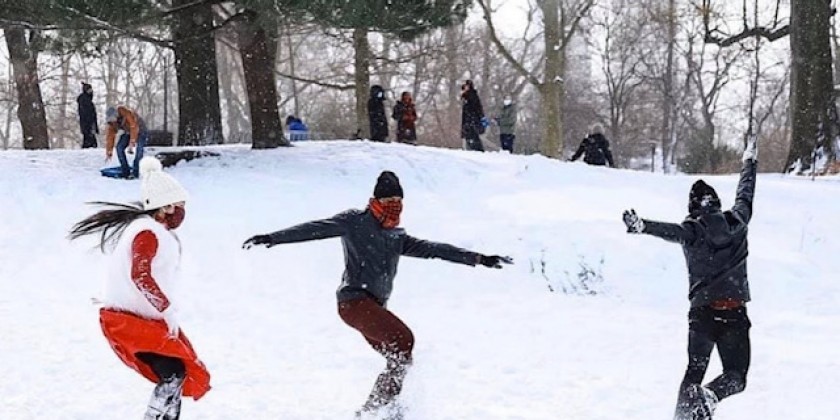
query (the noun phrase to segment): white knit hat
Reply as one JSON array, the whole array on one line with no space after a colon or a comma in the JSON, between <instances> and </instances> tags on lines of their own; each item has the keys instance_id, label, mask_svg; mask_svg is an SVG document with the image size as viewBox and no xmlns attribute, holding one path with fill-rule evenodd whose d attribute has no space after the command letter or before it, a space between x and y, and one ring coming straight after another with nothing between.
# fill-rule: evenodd
<instances>
[{"instance_id":1,"label":"white knit hat","mask_svg":"<svg viewBox=\"0 0 840 420\"><path fill-rule=\"evenodd\" d=\"M162 170L162 165L160 161L154 157L148 156L140 160L140 171L142 198L142 202L144 210L152 210L183 201L186 201L188 195L186 191L177 180Z\"/></svg>"}]
</instances>

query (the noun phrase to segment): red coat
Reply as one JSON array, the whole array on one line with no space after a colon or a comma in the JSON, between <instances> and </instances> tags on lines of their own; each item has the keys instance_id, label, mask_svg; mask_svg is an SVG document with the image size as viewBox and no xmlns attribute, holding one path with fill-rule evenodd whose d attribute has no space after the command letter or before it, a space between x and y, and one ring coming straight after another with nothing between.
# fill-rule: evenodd
<instances>
[{"instance_id":1,"label":"red coat","mask_svg":"<svg viewBox=\"0 0 840 420\"><path fill-rule=\"evenodd\" d=\"M210 374L195 352L185 334L181 330L177 339L169 338L166 323L161 320L151 320L140 317L127 312L103 308L100 312L100 322L102 330L110 345L117 355L126 365L154 383L158 383L159 379L149 366L136 358L137 353L148 352L181 359L186 367L186 375L182 394L198 401L210 388Z\"/></svg>"}]
</instances>

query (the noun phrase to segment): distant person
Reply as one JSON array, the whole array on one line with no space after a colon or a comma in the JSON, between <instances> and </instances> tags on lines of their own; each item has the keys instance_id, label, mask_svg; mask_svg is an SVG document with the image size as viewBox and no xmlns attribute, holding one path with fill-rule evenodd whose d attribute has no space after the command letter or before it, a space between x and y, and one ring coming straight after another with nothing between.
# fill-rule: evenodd
<instances>
[{"instance_id":1,"label":"distant person","mask_svg":"<svg viewBox=\"0 0 840 420\"><path fill-rule=\"evenodd\" d=\"M502 150L505 150L511 153L514 153L515 127L517 120L517 107L510 96L506 95L503 101L503 105L497 121L500 129L500 142Z\"/></svg>"},{"instance_id":2,"label":"distant person","mask_svg":"<svg viewBox=\"0 0 840 420\"><path fill-rule=\"evenodd\" d=\"M603 134L603 126L597 123L593 125L589 135L583 140L575 153L570 160L575 161L582 155L584 155L584 162L590 165L603 166L609 164L610 167L615 167L612 154L610 148L609 142Z\"/></svg>"},{"instance_id":3,"label":"distant person","mask_svg":"<svg viewBox=\"0 0 840 420\"><path fill-rule=\"evenodd\" d=\"M368 101L368 111L370 130L370 140L378 142L386 142L389 134L388 123L384 107L385 95L385 90L379 85L373 85L370 90L370 97Z\"/></svg>"},{"instance_id":4,"label":"distant person","mask_svg":"<svg viewBox=\"0 0 840 420\"><path fill-rule=\"evenodd\" d=\"M292 115L289 115L286 120L286 125L289 136L289 141L304 141L308 140L309 131L307 125L303 123L301 119Z\"/></svg>"},{"instance_id":5,"label":"distant person","mask_svg":"<svg viewBox=\"0 0 840 420\"><path fill-rule=\"evenodd\" d=\"M416 132L416 125L417 115L413 99L409 92L402 92L400 100L394 105L392 118L397 121L397 129L396 138L399 143L416 144L417 137Z\"/></svg>"},{"instance_id":6,"label":"distant person","mask_svg":"<svg viewBox=\"0 0 840 420\"><path fill-rule=\"evenodd\" d=\"M113 350L123 363L157 385L146 409L144 420L176 420L180 416L182 396L192 397L197 400L210 390L210 376L177 320L179 275L182 243L175 232L184 222L187 193L177 180L162 171L161 163L152 156L142 159L141 202L126 204L99 202L103 209L74 225L69 236L71 240L90 235L99 238L99 248L108 255L110 267L107 272L99 322L103 334Z\"/></svg>"},{"instance_id":7,"label":"distant person","mask_svg":"<svg viewBox=\"0 0 840 420\"><path fill-rule=\"evenodd\" d=\"M690 307L688 314L688 364L679 392L674 420L711 420L719 401L745 390L751 355L751 347L749 333L751 326L746 307L751 298L748 277L748 225L753 215L753 205L756 182L757 151L755 140L750 140L742 156L743 165L733 207L722 212L720 199L716 191L702 180L695 181L689 193L688 216L680 224L660 222L640 218L634 210L624 211L623 218L628 233L651 235L681 245L687 265ZM702 385L712 351L716 347L724 372L706 385Z\"/></svg>"},{"instance_id":8,"label":"distant person","mask_svg":"<svg viewBox=\"0 0 840 420\"><path fill-rule=\"evenodd\" d=\"M461 135L465 142L467 150L480 151L484 151L480 136L484 132L486 125L483 120L485 119L484 111L478 94L471 80L468 80L461 86L462 114Z\"/></svg>"},{"instance_id":9,"label":"distant person","mask_svg":"<svg viewBox=\"0 0 840 420\"><path fill-rule=\"evenodd\" d=\"M345 270L337 295L339 316L349 326L357 330L371 347L386 358L386 367L377 379L369 396L359 413L377 413L385 407L396 418L401 418L399 405L392 404L401 391L404 378L413 360L414 334L387 306L401 256L429 259L438 259L471 266L482 265L486 267L498 268L513 262L510 258L493 255L489 256L459 248L452 245L418 239L409 235L399 226L403 203L403 190L396 175L388 170L379 175L367 207L363 210L352 209L329 218L305 223L268 234L255 235L244 242L243 248L248 249L259 244L270 248L279 245L341 237L345 260Z\"/></svg>"},{"instance_id":10,"label":"distant person","mask_svg":"<svg viewBox=\"0 0 840 420\"><path fill-rule=\"evenodd\" d=\"M117 156L121 167L121 177L128 179L139 178L139 163L143 156L145 146L148 140L148 134L145 123L142 118L138 116L136 112L125 106L120 105L116 107L109 107L106 112L106 119L108 126L106 137L106 156L109 161L112 157L117 133L123 131L116 143ZM127 147L136 149L133 165L129 167L126 151Z\"/></svg>"},{"instance_id":11,"label":"distant person","mask_svg":"<svg viewBox=\"0 0 840 420\"><path fill-rule=\"evenodd\" d=\"M90 84L82 82L82 92L77 98L79 120L80 124L80 130L83 137L82 148L95 148L98 146L95 134L99 134L97 115L96 109L93 100L93 90Z\"/></svg>"}]
</instances>

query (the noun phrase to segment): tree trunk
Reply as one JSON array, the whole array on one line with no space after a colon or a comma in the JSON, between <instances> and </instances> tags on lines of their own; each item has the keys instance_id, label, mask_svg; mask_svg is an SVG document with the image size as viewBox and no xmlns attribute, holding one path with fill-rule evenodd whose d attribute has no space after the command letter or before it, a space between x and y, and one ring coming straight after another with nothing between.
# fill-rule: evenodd
<instances>
[{"instance_id":1,"label":"tree trunk","mask_svg":"<svg viewBox=\"0 0 840 420\"><path fill-rule=\"evenodd\" d=\"M276 45L271 43L276 41L276 28L273 34L269 35L265 28L256 23L256 14L249 14L247 19L240 23L237 28L239 46L243 67L251 119L252 148L257 149L276 148L280 146L288 146L289 142L283 136L282 125L277 104L277 94L274 73L274 67Z\"/></svg>"},{"instance_id":2,"label":"tree trunk","mask_svg":"<svg viewBox=\"0 0 840 420\"><path fill-rule=\"evenodd\" d=\"M452 26L445 29L445 40L446 80L448 81L446 89L447 95L447 109L446 114L444 132L448 134L445 145L457 145L462 147L461 132L461 109L460 84L464 82L459 81L460 76L459 55L458 51L459 27Z\"/></svg>"},{"instance_id":3,"label":"tree trunk","mask_svg":"<svg viewBox=\"0 0 840 420\"><path fill-rule=\"evenodd\" d=\"M791 146L786 164L787 170L802 173L812 168L815 158L815 151L821 148L830 162L835 160L834 140L836 135L837 113L833 95L834 90L830 36L831 4L824 0L803 0L791 2L791 32L790 37L792 61L790 98L792 129Z\"/></svg>"},{"instance_id":4,"label":"tree trunk","mask_svg":"<svg viewBox=\"0 0 840 420\"><path fill-rule=\"evenodd\" d=\"M28 41L26 37L26 30L16 27L5 27L4 32L12 66L18 98L18 109L17 114L20 121L23 133L23 147L30 150L39 149L49 149L50 146L43 100L39 83L37 57L38 51L32 44L38 41L38 32L32 32Z\"/></svg>"},{"instance_id":5,"label":"tree trunk","mask_svg":"<svg viewBox=\"0 0 840 420\"><path fill-rule=\"evenodd\" d=\"M558 11L559 7L558 0L546 0L541 3L543 15L544 40L546 55L544 66L544 77L543 82L538 89L542 99L543 125L543 137L540 147L542 155L553 158L562 155L562 124L561 103L563 90L562 67L563 53L562 49L561 30Z\"/></svg>"},{"instance_id":6,"label":"tree trunk","mask_svg":"<svg viewBox=\"0 0 840 420\"><path fill-rule=\"evenodd\" d=\"M370 138L370 130L368 118L367 103L370 87L370 58L371 54L367 28L357 28L353 30L353 44L355 55L355 76L356 116L357 127L361 138Z\"/></svg>"},{"instance_id":7,"label":"tree trunk","mask_svg":"<svg viewBox=\"0 0 840 420\"><path fill-rule=\"evenodd\" d=\"M672 143L673 127L674 99L674 69L676 38L676 9L675 0L669 0L666 19L667 31L667 38L665 72L663 76L662 120L661 133L662 164L664 173L670 173L670 161L672 152L671 147Z\"/></svg>"},{"instance_id":8,"label":"tree trunk","mask_svg":"<svg viewBox=\"0 0 840 420\"><path fill-rule=\"evenodd\" d=\"M69 123L69 118L67 110L70 101L69 88L69 75L70 61L72 57L69 53L61 57L61 81L59 105L58 135L53 134L56 137L54 147L57 148L65 148L66 144L65 140L74 134L70 128L76 125Z\"/></svg>"},{"instance_id":9,"label":"tree trunk","mask_svg":"<svg viewBox=\"0 0 840 420\"><path fill-rule=\"evenodd\" d=\"M188 145L218 144L223 142L216 56L216 48L214 34L211 30L213 23L212 7L208 4L190 8L178 14L176 22L173 27L175 62L178 84L179 108L179 122L178 145ZM192 0L175 0L172 7L177 7L192 3Z\"/></svg>"}]
</instances>

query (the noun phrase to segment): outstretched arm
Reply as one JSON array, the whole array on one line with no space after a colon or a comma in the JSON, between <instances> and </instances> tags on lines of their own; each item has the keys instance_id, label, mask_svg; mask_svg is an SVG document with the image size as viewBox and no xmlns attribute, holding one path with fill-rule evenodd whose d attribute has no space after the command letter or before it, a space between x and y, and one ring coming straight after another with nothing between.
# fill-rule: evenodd
<instances>
[{"instance_id":1,"label":"outstretched arm","mask_svg":"<svg viewBox=\"0 0 840 420\"><path fill-rule=\"evenodd\" d=\"M687 222L680 224L669 223L653 221L639 218L635 211L632 209L623 213L623 220L627 228L627 233L644 233L659 237L667 241L683 244L691 243L695 238L695 234L692 226Z\"/></svg>"},{"instance_id":2,"label":"outstretched arm","mask_svg":"<svg viewBox=\"0 0 840 420\"><path fill-rule=\"evenodd\" d=\"M346 224L341 214L328 219L318 220L305 223L264 235L257 235L250 238L242 245L247 249L254 245L265 245L269 247L280 244L293 243L324 239L341 236L345 234L346 230Z\"/></svg>"},{"instance_id":3,"label":"outstretched arm","mask_svg":"<svg viewBox=\"0 0 840 420\"><path fill-rule=\"evenodd\" d=\"M652 221L643 219L644 227L643 231L640 232L661 238L667 241L682 244L687 244L693 242L695 238L695 233L687 223L680 224Z\"/></svg>"},{"instance_id":4,"label":"outstretched arm","mask_svg":"<svg viewBox=\"0 0 840 420\"><path fill-rule=\"evenodd\" d=\"M749 223L752 215L752 207L755 189L757 164L755 160L746 160L742 169L740 179L737 190L735 203L732 209L733 214L737 215L744 223Z\"/></svg>"},{"instance_id":5,"label":"outstretched arm","mask_svg":"<svg viewBox=\"0 0 840 420\"><path fill-rule=\"evenodd\" d=\"M570 160L572 161L576 161L583 154L585 150L586 139L584 139L579 146L579 147Z\"/></svg>"},{"instance_id":6,"label":"outstretched arm","mask_svg":"<svg viewBox=\"0 0 840 420\"><path fill-rule=\"evenodd\" d=\"M449 244L433 242L419 239L406 235L403 244L402 255L424 259L437 258L452 262L474 266L480 262L481 254L459 248Z\"/></svg>"}]
</instances>

